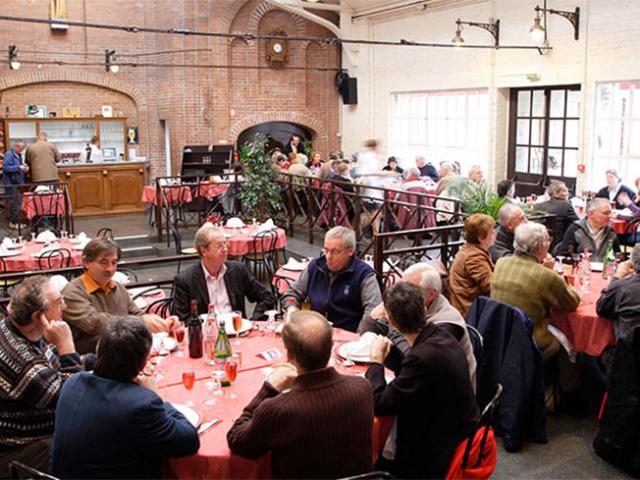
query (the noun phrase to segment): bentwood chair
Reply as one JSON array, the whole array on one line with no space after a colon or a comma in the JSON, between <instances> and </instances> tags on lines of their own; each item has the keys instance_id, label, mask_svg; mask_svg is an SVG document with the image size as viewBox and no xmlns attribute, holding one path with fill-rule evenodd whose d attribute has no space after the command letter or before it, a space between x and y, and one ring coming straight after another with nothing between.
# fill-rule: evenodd
<instances>
[{"instance_id":1,"label":"bentwood chair","mask_svg":"<svg viewBox=\"0 0 640 480\"><path fill-rule=\"evenodd\" d=\"M34 189L32 192L33 197L34 215L31 221L31 230L38 234L40 228L53 230L58 236L62 229L64 218L64 214L65 196L63 192L59 192L55 190L55 186L52 185L53 190L47 191L38 191Z\"/></svg>"},{"instance_id":2,"label":"bentwood chair","mask_svg":"<svg viewBox=\"0 0 640 480\"><path fill-rule=\"evenodd\" d=\"M46 251L38 257L38 266L40 270L49 270L62 268L66 268L70 267L71 253L67 248L60 248Z\"/></svg>"},{"instance_id":3,"label":"bentwood chair","mask_svg":"<svg viewBox=\"0 0 640 480\"><path fill-rule=\"evenodd\" d=\"M144 308L145 313L153 313L163 318L167 318L173 314L173 297L167 297L155 301L146 306L145 310Z\"/></svg>"},{"instance_id":4,"label":"bentwood chair","mask_svg":"<svg viewBox=\"0 0 640 480\"><path fill-rule=\"evenodd\" d=\"M244 260L249 269L258 280L270 280L275 273L278 267L276 257L277 231L273 230L259 232L254 236L252 244L252 251L244 255Z\"/></svg>"},{"instance_id":5,"label":"bentwood chair","mask_svg":"<svg viewBox=\"0 0 640 480\"><path fill-rule=\"evenodd\" d=\"M115 235L112 229L107 227L102 227L104 228L99 229L96 235L97 238L106 239L113 241L115 239Z\"/></svg>"}]
</instances>

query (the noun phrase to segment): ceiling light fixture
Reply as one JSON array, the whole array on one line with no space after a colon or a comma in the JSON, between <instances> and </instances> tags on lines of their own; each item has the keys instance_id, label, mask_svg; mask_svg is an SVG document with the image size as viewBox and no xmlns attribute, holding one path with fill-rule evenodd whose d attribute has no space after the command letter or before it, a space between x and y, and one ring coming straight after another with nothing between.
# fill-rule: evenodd
<instances>
[{"instance_id":1,"label":"ceiling light fixture","mask_svg":"<svg viewBox=\"0 0 640 480\"><path fill-rule=\"evenodd\" d=\"M17 54L17 46L15 45L10 45L8 48L8 52L9 64L10 70L17 70L20 68L21 64L18 59Z\"/></svg>"},{"instance_id":2,"label":"ceiling light fixture","mask_svg":"<svg viewBox=\"0 0 640 480\"><path fill-rule=\"evenodd\" d=\"M530 34L533 40L541 44L546 38L546 21L544 26L541 23L540 12L547 13L554 15L557 15L569 21L572 25L574 29L574 39L579 40L579 30L580 8L576 7L574 11L563 11L546 8L546 0L545 0L544 7L536 6L535 8L536 16L533 27L530 30ZM542 36L542 40L538 40L541 38Z\"/></svg>"},{"instance_id":3,"label":"ceiling light fixture","mask_svg":"<svg viewBox=\"0 0 640 480\"><path fill-rule=\"evenodd\" d=\"M116 62L116 51L107 49L105 51L105 70L115 74L119 72L119 66Z\"/></svg>"},{"instance_id":4,"label":"ceiling light fixture","mask_svg":"<svg viewBox=\"0 0 640 480\"><path fill-rule=\"evenodd\" d=\"M461 35L462 25L466 25L470 26L484 29L491 33L494 39L494 44L497 49L499 46L500 22L499 18L493 22L493 19L489 19L489 23L482 23L462 21L459 19L455 22L457 27L456 33L452 40L452 42L456 48L461 48L464 43L464 40Z\"/></svg>"}]
</instances>

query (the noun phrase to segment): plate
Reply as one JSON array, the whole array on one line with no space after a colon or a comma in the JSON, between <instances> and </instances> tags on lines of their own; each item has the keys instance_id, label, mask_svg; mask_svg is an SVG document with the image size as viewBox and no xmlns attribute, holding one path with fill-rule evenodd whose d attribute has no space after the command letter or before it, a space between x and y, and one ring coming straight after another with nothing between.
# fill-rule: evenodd
<instances>
[{"instance_id":1,"label":"plate","mask_svg":"<svg viewBox=\"0 0 640 480\"><path fill-rule=\"evenodd\" d=\"M170 352L175 350L178 346L177 341L172 337L165 337L163 340L164 348ZM152 337L153 339L153 343L152 348L157 349L155 350L160 350L160 337L154 334Z\"/></svg>"},{"instance_id":2,"label":"plate","mask_svg":"<svg viewBox=\"0 0 640 480\"><path fill-rule=\"evenodd\" d=\"M590 262L592 272L602 272L604 267L602 262Z\"/></svg>"},{"instance_id":3,"label":"plate","mask_svg":"<svg viewBox=\"0 0 640 480\"><path fill-rule=\"evenodd\" d=\"M225 321L225 327L226 333L230 336L235 336L237 332L234 327L229 314L223 314ZM251 330L253 326L251 321L243 318L242 322L242 326L239 333L241 334L247 332ZM201 314L199 317L206 323L207 314Z\"/></svg>"},{"instance_id":4,"label":"plate","mask_svg":"<svg viewBox=\"0 0 640 480\"><path fill-rule=\"evenodd\" d=\"M186 418L193 426L197 428L200 423L200 416L197 411L183 404L172 403L172 406L178 411L183 414Z\"/></svg>"},{"instance_id":5,"label":"plate","mask_svg":"<svg viewBox=\"0 0 640 480\"><path fill-rule=\"evenodd\" d=\"M0 250L0 257L9 257L16 256L20 255L23 251L24 250Z\"/></svg>"},{"instance_id":6,"label":"plate","mask_svg":"<svg viewBox=\"0 0 640 480\"><path fill-rule=\"evenodd\" d=\"M346 359L350 352L350 350L354 345L360 343L357 341L349 342L341 345L337 350L338 355L344 359ZM366 363L370 362L370 354L366 354L362 355L351 354L350 356L351 360L355 362Z\"/></svg>"},{"instance_id":7,"label":"plate","mask_svg":"<svg viewBox=\"0 0 640 480\"><path fill-rule=\"evenodd\" d=\"M296 263L292 264L288 263L282 266L282 268L289 271L303 271L307 268L307 264Z\"/></svg>"},{"instance_id":8,"label":"plate","mask_svg":"<svg viewBox=\"0 0 640 480\"><path fill-rule=\"evenodd\" d=\"M39 239L37 238L33 241L36 243L40 244L51 243L60 239L56 238L55 236L54 238L50 240L46 239Z\"/></svg>"}]
</instances>

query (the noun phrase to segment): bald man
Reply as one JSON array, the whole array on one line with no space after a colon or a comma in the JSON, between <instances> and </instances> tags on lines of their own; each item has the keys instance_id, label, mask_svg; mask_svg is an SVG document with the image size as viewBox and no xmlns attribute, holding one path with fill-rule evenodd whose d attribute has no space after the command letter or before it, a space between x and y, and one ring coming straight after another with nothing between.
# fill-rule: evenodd
<instances>
[{"instance_id":1,"label":"bald man","mask_svg":"<svg viewBox=\"0 0 640 480\"><path fill-rule=\"evenodd\" d=\"M235 454L255 460L271 451L272 474L274 478L338 478L352 476L372 471L373 392L368 382L361 377L340 375L333 368L327 366L333 346L331 326L321 314L311 311L299 311L292 314L290 321L283 328L282 337L287 353L288 362L279 365L271 373L256 396L246 407L229 431L227 437L229 447ZM290 389L284 396L280 392Z\"/></svg>"}]
</instances>

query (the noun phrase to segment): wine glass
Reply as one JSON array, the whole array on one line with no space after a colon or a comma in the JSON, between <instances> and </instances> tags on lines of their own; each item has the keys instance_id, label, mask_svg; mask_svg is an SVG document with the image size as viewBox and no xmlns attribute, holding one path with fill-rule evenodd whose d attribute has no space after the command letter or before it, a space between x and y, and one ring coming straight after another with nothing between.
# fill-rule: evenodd
<instances>
[{"instance_id":1,"label":"wine glass","mask_svg":"<svg viewBox=\"0 0 640 480\"><path fill-rule=\"evenodd\" d=\"M216 396L220 394L221 389L221 385L218 379L214 377L211 381L205 382L205 388L207 389L208 395L205 401L204 400L204 405L208 406L212 406L217 404Z\"/></svg>"},{"instance_id":2,"label":"wine glass","mask_svg":"<svg viewBox=\"0 0 640 480\"><path fill-rule=\"evenodd\" d=\"M232 356L226 359L225 366L225 371L227 378L230 383L234 383L237 377L238 364L236 355L232 355ZM238 397L234 393L230 393L229 398L233 400Z\"/></svg>"},{"instance_id":3,"label":"wine glass","mask_svg":"<svg viewBox=\"0 0 640 480\"><path fill-rule=\"evenodd\" d=\"M216 381L221 387L226 377L226 372L221 370L215 370L211 372L211 374L215 381ZM224 396L224 390L221 388L217 390L216 395L223 396Z\"/></svg>"},{"instance_id":4,"label":"wine glass","mask_svg":"<svg viewBox=\"0 0 640 480\"><path fill-rule=\"evenodd\" d=\"M173 332L172 332L176 341L178 346L176 356L181 358L184 357L184 353L182 349L183 342L185 337L186 329L180 320L174 323Z\"/></svg>"},{"instance_id":5,"label":"wine glass","mask_svg":"<svg viewBox=\"0 0 640 480\"><path fill-rule=\"evenodd\" d=\"M194 386L195 382L195 371L186 371L182 373L182 382L187 391L191 392ZM194 404L191 398L191 393L188 400L185 404L193 409Z\"/></svg>"},{"instance_id":6,"label":"wine glass","mask_svg":"<svg viewBox=\"0 0 640 480\"><path fill-rule=\"evenodd\" d=\"M156 356L151 359L151 363L155 366L154 371L154 377L158 384L163 380L164 380L165 376L164 372L162 369L162 363L164 359L165 358L160 355Z\"/></svg>"},{"instance_id":7,"label":"wine glass","mask_svg":"<svg viewBox=\"0 0 640 480\"><path fill-rule=\"evenodd\" d=\"M236 339L233 345L240 346L240 333L243 325L242 312L238 311L232 311L231 316L233 327L236 333Z\"/></svg>"},{"instance_id":8,"label":"wine glass","mask_svg":"<svg viewBox=\"0 0 640 480\"><path fill-rule=\"evenodd\" d=\"M166 346L165 340L168 338L168 332L157 332L155 335L158 340L158 347L159 355L161 356L165 356L169 354L169 352Z\"/></svg>"}]
</instances>

